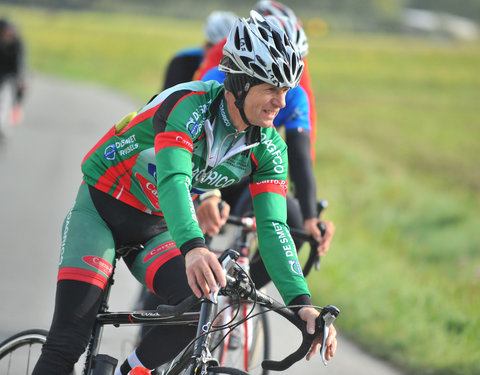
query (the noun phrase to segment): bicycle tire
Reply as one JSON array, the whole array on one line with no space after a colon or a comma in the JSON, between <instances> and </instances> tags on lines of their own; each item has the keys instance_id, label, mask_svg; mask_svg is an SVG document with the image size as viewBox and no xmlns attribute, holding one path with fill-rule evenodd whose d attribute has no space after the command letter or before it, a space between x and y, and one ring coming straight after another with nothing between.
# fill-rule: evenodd
<instances>
[{"instance_id":1,"label":"bicycle tire","mask_svg":"<svg viewBox=\"0 0 480 375\"><path fill-rule=\"evenodd\" d=\"M48 331L41 329L30 329L18 333L12 336L0 343L0 373L4 375L23 374L30 375L41 353L41 349L47 338Z\"/></svg>"},{"instance_id":2,"label":"bicycle tire","mask_svg":"<svg viewBox=\"0 0 480 375\"><path fill-rule=\"evenodd\" d=\"M268 371L262 368L261 364L263 360L270 357L270 347L271 349L269 321L266 314L262 313L250 319L235 329L230 335L230 339L225 341L219 348L217 356L220 360L221 366L231 366L235 368L240 368L252 375L268 375ZM258 306L253 313L264 311L264 307ZM238 341L236 346L231 344L234 337ZM249 328L245 334L245 324L249 324ZM247 363L245 363L245 356L249 357ZM249 335L249 331L254 334ZM245 346L246 341L249 345Z\"/></svg>"},{"instance_id":3,"label":"bicycle tire","mask_svg":"<svg viewBox=\"0 0 480 375\"><path fill-rule=\"evenodd\" d=\"M221 366L216 366L214 367L209 367L208 370L208 375L218 374L233 375L250 375L250 374L242 370L236 368Z\"/></svg>"}]
</instances>

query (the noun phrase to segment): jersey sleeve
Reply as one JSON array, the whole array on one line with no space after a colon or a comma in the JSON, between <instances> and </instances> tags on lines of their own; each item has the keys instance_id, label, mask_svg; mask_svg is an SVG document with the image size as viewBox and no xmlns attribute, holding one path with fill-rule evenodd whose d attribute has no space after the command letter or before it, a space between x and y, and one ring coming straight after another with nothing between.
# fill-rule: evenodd
<instances>
[{"instance_id":1,"label":"jersey sleeve","mask_svg":"<svg viewBox=\"0 0 480 375\"><path fill-rule=\"evenodd\" d=\"M263 132L261 145L254 150L251 155L255 168L250 186L257 226L259 246L262 259L271 278L286 304L287 304L301 295L311 296L300 267L295 246L286 223L287 214L286 203L288 158L286 145L274 129L270 128Z\"/></svg>"}]
</instances>

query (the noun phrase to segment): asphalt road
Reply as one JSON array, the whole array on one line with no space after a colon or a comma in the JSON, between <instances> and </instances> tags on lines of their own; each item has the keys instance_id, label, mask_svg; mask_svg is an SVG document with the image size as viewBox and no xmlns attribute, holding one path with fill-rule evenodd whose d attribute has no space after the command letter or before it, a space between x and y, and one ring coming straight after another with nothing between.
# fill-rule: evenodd
<instances>
[{"instance_id":1,"label":"asphalt road","mask_svg":"<svg viewBox=\"0 0 480 375\"><path fill-rule=\"evenodd\" d=\"M72 204L81 181L80 164L84 155L109 128L125 114L138 108L141 104L112 91L90 84L74 83L51 77L32 76L25 104L25 120L0 147L0 250L3 258L0 264L0 294L2 302L0 306L0 341L12 334L27 328L48 328L52 317L62 221ZM286 373L291 374L315 374L400 375L402 374L380 361L367 355L340 335L337 354L325 368L319 357L297 363ZM134 305L139 286L120 261L116 274L116 282L110 300L110 309L119 311L131 309ZM122 360L129 351L135 338L136 328L109 328L105 329L103 351ZM275 319L273 356L276 360L295 347L292 338L295 333L279 321Z\"/></svg>"}]
</instances>

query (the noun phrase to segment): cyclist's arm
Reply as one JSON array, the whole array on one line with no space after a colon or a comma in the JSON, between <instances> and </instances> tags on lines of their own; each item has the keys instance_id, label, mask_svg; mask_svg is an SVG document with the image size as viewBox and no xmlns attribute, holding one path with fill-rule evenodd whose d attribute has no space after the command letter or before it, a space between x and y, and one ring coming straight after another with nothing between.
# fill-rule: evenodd
<instances>
[{"instance_id":1,"label":"cyclist's arm","mask_svg":"<svg viewBox=\"0 0 480 375\"><path fill-rule=\"evenodd\" d=\"M188 121L190 115L203 103L198 101L196 96L186 90L181 90L173 93L164 100L156 111L153 122L155 133L155 146L157 173L157 185L158 199L168 227L173 239L185 257L187 279L192 290L199 298L202 293L207 296L211 292L215 292L217 288L217 282L223 287L226 282L221 267L214 254L207 249L202 233L199 227L190 193L192 186L192 162L193 142L200 134L193 135L188 132L185 125Z\"/></svg>"},{"instance_id":2,"label":"cyclist's arm","mask_svg":"<svg viewBox=\"0 0 480 375\"><path fill-rule=\"evenodd\" d=\"M192 156L194 140L185 127L190 115L199 104L192 98L191 91L183 90L177 90L166 98L157 109L153 118L153 123L155 134L155 153L158 200L169 229L176 244L183 254L196 247L205 247L204 239L198 223L190 193L192 185ZM193 110L187 107L193 105Z\"/></svg>"},{"instance_id":3,"label":"cyclist's arm","mask_svg":"<svg viewBox=\"0 0 480 375\"><path fill-rule=\"evenodd\" d=\"M313 168L313 162L311 157L310 140L311 131L309 99L304 89L298 85L296 88L289 91L286 98L286 107L281 110L275 124L280 124L285 126L285 139L288 146L289 170L290 178L296 187L295 192L300 205L304 220L318 217L316 206L317 198L316 183Z\"/></svg>"},{"instance_id":4,"label":"cyclist's arm","mask_svg":"<svg viewBox=\"0 0 480 375\"><path fill-rule=\"evenodd\" d=\"M269 135L263 140L261 145L253 151L252 158L254 165L254 170L250 186L257 226L257 230L260 252L268 273L286 304L310 304L310 293L300 267L295 246L286 223L287 211L286 213L287 170L288 166L286 146L274 129L263 129Z\"/></svg>"}]
</instances>

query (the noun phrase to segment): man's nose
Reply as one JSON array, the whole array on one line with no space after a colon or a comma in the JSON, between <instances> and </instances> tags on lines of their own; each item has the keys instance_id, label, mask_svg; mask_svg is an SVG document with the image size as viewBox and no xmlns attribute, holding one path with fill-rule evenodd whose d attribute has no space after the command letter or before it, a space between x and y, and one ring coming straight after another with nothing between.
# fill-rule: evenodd
<instances>
[{"instance_id":1,"label":"man's nose","mask_svg":"<svg viewBox=\"0 0 480 375\"><path fill-rule=\"evenodd\" d=\"M283 108L286 106L286 93L281 92L276 95L275 96L273 100L273 101L276 107Z\"/></svg>"}]
</instances>

